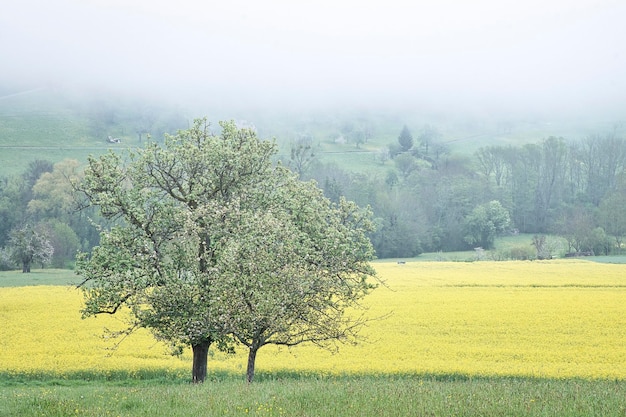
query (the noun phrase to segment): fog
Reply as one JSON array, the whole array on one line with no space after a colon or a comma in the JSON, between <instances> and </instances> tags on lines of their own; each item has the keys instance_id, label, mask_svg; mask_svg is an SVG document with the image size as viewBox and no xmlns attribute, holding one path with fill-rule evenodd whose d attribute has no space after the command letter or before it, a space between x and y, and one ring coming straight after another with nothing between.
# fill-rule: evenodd
<instances>
[{"instance_id":1,"label":"fog","mask_svg":"<svg viewBox=\"0 0 626 417\"><path fill-rule=\"evenodd\" d=\"M255 1L145 0L23 0L4 5L0 20L0 83L6 93L32 88L67 86L80 90L140 94L184 105L234 106L291 108L351 106L377 108L407 107L492 112L551 112L563 114L603 113L622 118L626 102L626 24L626 2L620 0L432 1L393 0L352 2L337 0L296 1L282 0Z\"/></svg>"}]
</instances>

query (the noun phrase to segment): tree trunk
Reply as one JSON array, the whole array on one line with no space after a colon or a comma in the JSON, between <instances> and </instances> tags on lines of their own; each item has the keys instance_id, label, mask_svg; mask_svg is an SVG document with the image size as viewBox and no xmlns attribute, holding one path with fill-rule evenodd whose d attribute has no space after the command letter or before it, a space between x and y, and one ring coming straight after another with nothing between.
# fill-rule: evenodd
<instances>
[{"instance_id":1,"label":"tree trunk","mask_svg":"<svg viewBox=\"0 0 626 417\"><path fill-rule=\"evenodd\" d=\"M23 262L23 268L22 272L25 273L30 273L31 271L30 267L30 263L26 262Z\"/></svg>"},{"instance_id":2,"label":"tree trunk","mask_svg":"<svg viewBox=\"0 0 626 417\"><path fill-rule=\"evenodd\" d=\"M256 355L259 348L258 346L254 345L249 349L249 352L247 366L247 373L246 371L247 382L250 383L252 382L254 377L255 371L255 365Z\"/></svg>"},{"instance_id":3,"label":"tree trunk","mask_svg":"<svg viewBox=\"0 0 626 417\"><path fill-rule=\"evenodd\" d=\"M193 354L192 377L192 383L202 383L206 380L207 370L208 352L211 341L206 341L196 344L192 345Z\"/></svg>"}]
</instances>

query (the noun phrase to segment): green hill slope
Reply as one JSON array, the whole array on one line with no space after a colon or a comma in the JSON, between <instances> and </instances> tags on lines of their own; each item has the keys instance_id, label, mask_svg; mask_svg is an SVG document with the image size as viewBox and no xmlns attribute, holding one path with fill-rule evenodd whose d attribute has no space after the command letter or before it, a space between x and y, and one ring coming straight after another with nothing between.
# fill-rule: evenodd
<instances>
[{"instance_id":1,"label":"green hill slope","mask_svg":"<svg viewBox=\"0 0 626 417\"><path fill-rule=\"evenodd\" d=\"M516 118L500 119L494 116L450 115L407 109L390 110L326 109L307 112L271 109L252 111L241 111L225 109L204 110L204 113L182 115L181 110L166 103L154 103L144 98L116 97L74 92L61 89L45 88L19 91L15 89L0 88L0 176L20 174L28 167L29 162L41 158L55 163L69 157L84 162L89 154L100 154L110 149L140 146L149 132L155 140L162 140L164 134L187 128L192 118L206 116L215 125L219 119L232 119L257 127L260 137L276 139L279 143L281 156L288 159L291 141L309 138L318 160L325 163L334 163L348 171L384 175L393 165L393 161L381 162L380 152L397 143L397 138L404 123L410 128L416 143L423 128L429 126L437 131L436 142L447 147L450 157L468 157L484 145L520 145L526 143L537 143L549 136L563 136L567 140L577 140L591 133L605 133L618 126L622 133L626 132L626 124L617 125L613 122L588 121L584 124L520 115ZM108 143L108 136L121 137L121 143Z\"/></svg>"}]
</instances>

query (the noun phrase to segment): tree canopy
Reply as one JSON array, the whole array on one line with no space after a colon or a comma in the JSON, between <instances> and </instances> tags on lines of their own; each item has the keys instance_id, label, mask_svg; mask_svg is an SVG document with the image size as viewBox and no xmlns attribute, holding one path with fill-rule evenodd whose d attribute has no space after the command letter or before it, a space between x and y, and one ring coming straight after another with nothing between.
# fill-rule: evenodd
<instances>
[{"instance_id":1,"label":"tree canopy","mask_svg":"<svg viewBox=\"0 0 626 417\"><path fill-rule=\"evenodd\" d=\"M51 260L54 250L45 231L28 225L12 230L10 237L10 243L11 256L14 261L22 265L22 273L31 273L31 265L37 261L43 264L47 263Z\"/></svg>"},{"instance_id":2,"label":"tree canopy","mask_svg":"<svg viewBox=\"0 0 626 417\"><path fill-rule=\"evenodd\" d=\"M503 207L499 201L495 200L488 203L475 207L465 220L465 227L466 231L465 240L472 245L478 245L484 249L488 249L492 247L496 236L505 232L510 225L510 219L508 211Z\"/></svg>"},{"instance_id":3,"label":"tree canopy","mask_svg":"<svg viewBox=\"0 0 626 417\"><path fill-rule=\"evenodd\" d=\"M191 129L167 137L164 148L151 142L145 148L130 152L126 161L114 152L90 160L81 187L88 205L97 206L112 226L102 229L100 245L78 257L76 271L84 278L85 316L107 313L112 314L126 307L131 313L128 331L141 327L150 329L156 337L179 349L186 345L191 346L194 356L192 377L195 383L204 381L207 370L207 353L212 344L226 350L239 340L250 349L248 380L252 380L257 349L268 343L291 345L304 342L352 341L363 317L347 311L359 308L359 300L374 287L368 278L376 275L368 262L373 258L373 250L366 234L371 228L370 213L343 199L334 204L326 198L313 182L303 182L285 168L272 162L278 150L273 142L259 140L252 129L239 129L233 122L220 122L221 133L213 134L205 120L197 120Z\"/></svg>"}]
</instances>

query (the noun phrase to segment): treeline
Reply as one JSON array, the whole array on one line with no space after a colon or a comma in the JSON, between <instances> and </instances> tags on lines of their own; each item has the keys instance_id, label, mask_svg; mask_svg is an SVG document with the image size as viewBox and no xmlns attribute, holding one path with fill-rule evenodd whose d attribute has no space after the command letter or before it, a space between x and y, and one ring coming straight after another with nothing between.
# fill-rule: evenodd
<instances>
[{"instance_id":1,"label":"treeline","mask_svg":"<svg viewBox=\"0 0 626 417\"><path fill-rule=\"evenodd\" d=\"M290 151L281 159L304 179L315 179L328 197L335 201L344 196L362 206L370 205L374 213L376 229L370 236L378 258L413 257L425 252L490 249L496 237L502 234L529 233L537 236L525 247L504 256L512 258L548 257L566 253L620 254L626 231L626 140L614 134L592 135L576 143L555 137L522 146L485 146L470 156L461 157L436 140L437 136L427 129L414 138L405 127L396 140L372 158L373 173L352 172L336 164L325 163L319 156L311 135L293 142ZM55 164L41 159L31 162L22 176L0 178L0 268L20 268L27 270L31 263L48 263L55 267L72 267L77 250L87 251L98 242L98 233L91 221L97 213L77 209L71 183L82 176L81 162L66 160ZM546 235L560 235L567 244L561 248L551 247Z\"/></svg>"},{"instance_id":2,"label":"treeline","mask_svg":"<svg viewBox=\"0 0 626 417\"><path fill-rule=\"evenodd\" d=\"M1 178L0 183L0 269L22 268L23 272L29 272L32 264L49 264L54 267L61 268L72 267L77 251L89 249L98 243L99 235L98 230L91 224L96 213L91 209L80 210L74 196L72 183L82 176L82 168L77 160L65 160L56 164L45 160L35 160L30 163L26 171L21 176Z\"/></svg>"},{"instance_id":3,"label":"treeline","mask_svg":"<svg viewBox=\"0 0 626 417\"><path fill-rule=\"evenodd\" d=\"M376 163L388 166L386 175L354 174L334 165L325 164L316 158L311 146L295 142L288 164L299 167L302 176L316 179L329 197L336 200L341 194L361 205L371 205L378 227L371 237L379 258L411 257L423 252L466 250L480 247L488 250L499 233L528 233L538 235L523 253L509 254L512 258L549 257L555 249L546 247L545 235L561 235L566 242L565 253L611 254L620 252L626 231L626 141L614 134L593 135L577 142L569 142L560 137L550 137L537 143L520 146L485 146L470 157L456 157L442 144L431 141L432 135L420 134L415 141L405 126L397 140L382 152Z\"/></svg>"}]
</instances>

